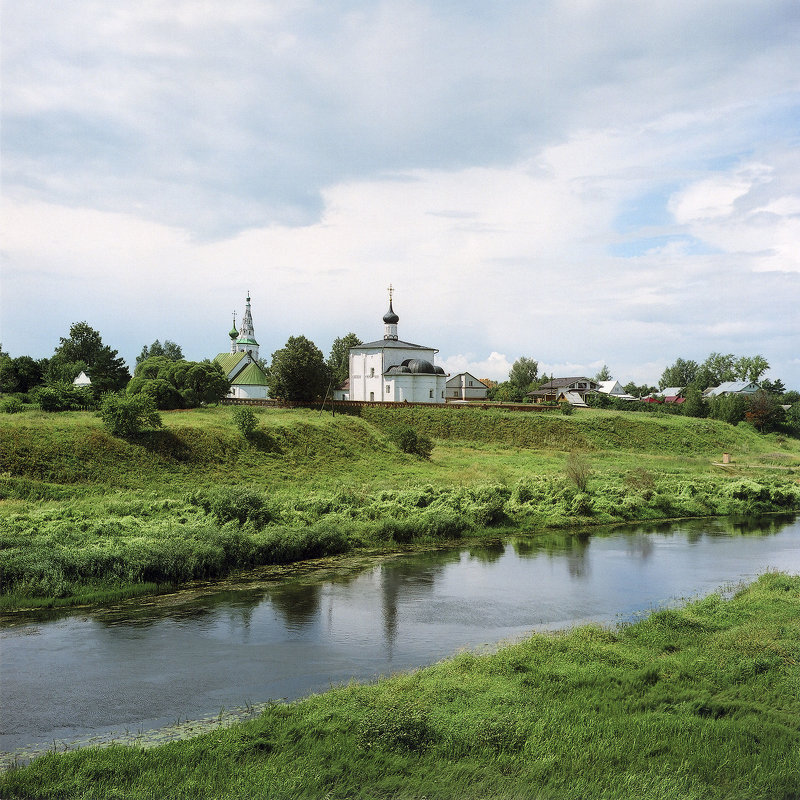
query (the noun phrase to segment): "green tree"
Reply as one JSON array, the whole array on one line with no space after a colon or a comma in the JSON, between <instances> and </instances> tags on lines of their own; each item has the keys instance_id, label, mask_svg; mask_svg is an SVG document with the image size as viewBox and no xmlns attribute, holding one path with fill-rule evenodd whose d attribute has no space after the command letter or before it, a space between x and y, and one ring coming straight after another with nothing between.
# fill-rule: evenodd
<instances>
[{"instance_id":1,"label":"green tree","mask_svg":"<svg viewBox=\"0 0 800 800\"><path fill-rule=\"evenodd\" d=\"M682 406L683 415L694 417L705 417L708 413L708 407L702 396L700 390L694 387L690 387L687 389L685 401Z\"/></svg>"},{"instance_id":2,"label":"green tree","mask_svg":"<svg viewBox=\"0 0 800 800\"><path fill-rule=\"evenodd\" d=\"M349 349L363 343L355 333L350 332L343 337L337 337L334 341L327 362L327 367L334 385L338 386L346 380L349 376Z\"/></svg>"},{"instance_id":3,"label":"green tree","mask_svg":"<svg viewBox=\"0 0 800 800\"><path fill-rule=\"evenodd\" d=\"M63 369L69 364L81 363L86 365L86 370L92 382L92 389L96 395L109 391L117 391L124 388L131 377L123 358L119 357L117 351L103 344L100 334L85 322L79 322L71 325L68 338L60 337L60 344L56 349L48 367L48 380L56 379L56 372Z\"/></svg>"},{"instance_id":4,"label":"green tree","mask_svg":"<svg viewBox=\"0 0 800 800\"><path fill-rule=\"evenodd\" d=\"M674 364L665 369L660 378L658 388L663 389L667 387L679 386L683 387L687 386L695 380L699 368L697 363L692 360L685 360L678 358Z\"/></svg>"},{"instance_id":5,"label":"green tree","mask_svg":"<svg viewBox=\"0 0 800 800\"><path fill-rule=\"evenodd\" d=\"M785 423L794 434L800 435L800 400L796 400L785 413Z\"/></svg>"},{"instance_id":6,"label":"green tree","mask_svg":"<svg viewBox=\"0 0 800 800\"><path fill-rule=\"evenodd\" d=\"M140 433L146 428L162 428L162 422L152 398L142 394L133 396L123 393L107 393L103 398L100 409L100 415L106 428L115 436L124 437L131 437Z\"/></svg>"},{"instance_id":7,"label":"green tree","mask_svg":"<svg viewBox=\"0 0 800 800\"><path fill-rule=\"evenodd\" d=\"M782 397L786 391L785 386L780 378L773 381L766 379L765 378L761 383L761 387L763 390Z\"/></svg>"},{"instance_id":8,"label":"green tree","mask_svg":"<svg viewBox=\"0 0 800 800\"><path fill-rule=\"evenodd\" d=\"M196 362L181 360L175 361L165 356L155 356L142 361L137 365L133 379L129 383L127 391L132 395L144 394L152 398L159 409L191 408L204 404L218 403L227 394L230 384L220 366L207 360Z\"/></svg>"},{"instance_id":9,"label":"green tree","mask_svg":"<svg viewBox=\"0 0 800 800\"><path fill-rule=\"evenodd\" d=\"M324 395L328 384L328 370L322 353L315 344L303 336L289 337L285 346L273 353L269 376L269 385L271 396L292 401L309 401Z\"/></svg>"},{"instance_id":10,"label":"green tree","mask_svg":"<svg viewBox=\"0 0 800 800\"><path fill-rule=\"evenodd\" d=\"M659 389L657 387L644 384L645 385L638 385L631 381L623 387L624 391L628 394L635 397L642 397L647 395L656 393ZM678 385L684 385L682 384L668 384L668 383L663 386Z\"/></svg>"},{"instance_id":11,"label":"green tree","mask_svg":"<svg viewBox=\"0 0 800 800\"><path fill-rule=\"evenodd\" d=\"M761 390L747 397L747 404L744 418L753 425L758 431L763 432L771 431L778 427L784 420L784 410L776 396Z\"/></svg>"},{"instance_id":12,"label":"green tree","mask_svg":"<svg viewBox=\"0 0 800 800\"><path fill-rule=\"evenodd\" d=\"M184 357L180 346L171 340L166 339L163 344L157 339L149 346L143 346L141 353L137 356L136 361L137 366L143 361L151 357L161 356L173 361L183 360Z\"/></svg>"},{"instance_id":13,"label":"green tree","mask_svg":"<svg viewBox=\"0 0 800 800\"><path fill-rule=\"evenodd\" d=\"M757 382L760 378L769 368L769 364L763 356L759 355L749 357L743 356L736 360L734 366L736 377L740 380L745 380L751 382Z\"/></svg>"},{"instance_id":14,"label":"green tree","mask_svg":"<svg viewBox=\"0 0 800 800\"><path fill-rule=\"evenodd\" d=\"M595 376L594 380L598 382L607 381L612 380L612 376L607 365L604 363L601 369Z\"/></svg>"},{"instance_id":15,"label":"green tree","mask_svg":"<svg viewBox=\"0 0 800 800\"><path fill-rule=\"evenodd\" d=\"M528 392L532 389L538 375L538 362L533 359L525 357L519 357L513 364L509 373L509 383L518 390L521 399Z\"/></svg>"},{"instance_id":16,"label":"green tree","mask_svg":"<svg viewBox=\"0 0 800 800\"><path fill-rule=\"evenodd\" d=\"M28 392L43 381L43 372L41 363L26 355L11 358L7 353L0 353L0 392L8 393L17 392Z\"/></svg>"},{"instance_id":17,"label":"green tree","mask_svg":"<svg viewBox=\"0 0 800 800\"><path fill-rule=\"evenodd\" d=\"M745 396L738 394L731 394L712 398L708 401L709 415L712 418L727 422L734 425L744 420L748 405Z\"/></svg>"},{"instance_id":18,"label":"green tree","mask_svg":"<svg viewBox=\"0 0 800 800\"><path fill-rule=\"evenodd\" d=\"M525 391L510 381L505 381L494 385L488 390L487 397L492 401L508 403L521 403L525 398Z\"/></svg>"}]
</instances>

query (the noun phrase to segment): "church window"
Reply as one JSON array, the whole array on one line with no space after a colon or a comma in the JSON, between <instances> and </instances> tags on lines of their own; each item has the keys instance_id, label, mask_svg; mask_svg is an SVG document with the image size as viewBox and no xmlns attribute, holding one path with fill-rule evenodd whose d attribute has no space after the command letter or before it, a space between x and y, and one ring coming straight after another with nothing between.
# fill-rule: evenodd
<instances>
[{"instance_id":1,"label":"church window","mask_svg":"<svg viewBox=\"0 0 800 800\"><path fill-rule=\"evenodd\" d=\"M433 398L433 389L429 390L429 397L432 398Z\"/></svg>"},{"instance_id":2,"label":"church window","mask_svg":"<svg viewBox=\"0 0 800 800\"><path fill-rule=\"evenodd\" d=\"M375 371L374 367L370 369L370 377L374 377L375 373Z\"/></svg>"},{"instance_id":3,"label":"church window","mask_svg":"<svg viewBox=\"0 0 800 800\"><path fill-rule=\"evenodd\" d=\"M375 397L374 396L374 391L372 392L370 392L370 401L374 401Z\"/></svg>"},{"instance_id":4,"label":"church window","mask_svg":"<svg viewBox=\"0 0 800 800\"><path fill-rule=\"evenodd\" d=\"M390 393L390 385L386 385L386 390L385 388L386 394L388 394Z\"/></svg>"}]
</instances>

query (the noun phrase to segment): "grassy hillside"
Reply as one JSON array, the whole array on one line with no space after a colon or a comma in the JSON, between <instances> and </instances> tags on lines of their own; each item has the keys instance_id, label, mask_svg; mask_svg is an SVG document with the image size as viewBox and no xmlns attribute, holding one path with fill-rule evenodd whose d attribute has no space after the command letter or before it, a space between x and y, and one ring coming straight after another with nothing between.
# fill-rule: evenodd
<instances>
[{"instance_id":1,"label":"grassy hillside","mask_svg":"<svg viewBox=\"0 0 800 800\"><path fill-rule=\"evenodd\" d=\"M682 800L764 800L800 798L800 579L771 573L727 601L715 595L683 608L659 611L639 623L616 630L588 627L557 635L539 635L485 657L465 653L427 669L367 686L350 686L288 705L274 705L251 722L151 749L118 746L41 756L29 766L0 775L0 794L6 798L159 798L293 798L518 798Z\"/></svg>"},{"instance_id":2,"label":"grassy hillside","mask_svg":"<svg viewBox=\"0 0 800 800\"><path fill-rule=\"evenodd\" d=\"M247 442L233 425L230 407L164 414L165 428L128 442L110 436L92 413L3 415L0 428L0 605L8 608L99 600L228 574L231 570L346 552L359 548L388 548L448 539L503 526L530 531L645 519L800 509L800 442L759 435L750 427L679 417L588 410L570 416L461 409L366 409L361 418L302 410L261 410L257 435ZM430 461L402 453L387 434L401 421L433 436L436 444ZM714 466L724 450L734 455L731 467Z\"/></svg>"}]
</instances>

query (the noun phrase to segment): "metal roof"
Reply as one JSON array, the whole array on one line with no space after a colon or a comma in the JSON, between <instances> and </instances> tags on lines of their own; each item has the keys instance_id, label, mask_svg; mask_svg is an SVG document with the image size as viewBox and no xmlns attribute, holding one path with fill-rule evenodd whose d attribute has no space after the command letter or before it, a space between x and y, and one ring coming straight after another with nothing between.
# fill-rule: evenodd
<instances>
[{"instance_id":1,"label":"metal roof","mask_svg":"<svg viewBox=\"0 0 800 800\"><path fill-rule=\"evenodd\" d=\"M391 339L383 339L355 346L349 349L354 350L368 348L374 349L378 348L397 349L420 349L429 350L435 352L439 352L436 348L424 346L399 340Z\"/></svg>"},{"instance_id":2,"label":"metal roof","mask_svg":"<svg viewBox=\"0 0 800 800\"><path fill-rule=\"evenodd\" d=\"M264 386L268 385L267 377L263 369L257 363L253 362L246 366L232 381L232 385L253 385Z\"/></svg>"},{"instance_id":3,"label":"metal roof","mask_svg":"<svg viewBox=\"0 0 800 800\"><path fill-rule=\"evenodd\" d=\"M248 358L248 354L244 351L240 351L235 353L221 353L214 357L213 361L221 366L222 369L226 376L244 359Z\"/></svg>"}]
</instances>

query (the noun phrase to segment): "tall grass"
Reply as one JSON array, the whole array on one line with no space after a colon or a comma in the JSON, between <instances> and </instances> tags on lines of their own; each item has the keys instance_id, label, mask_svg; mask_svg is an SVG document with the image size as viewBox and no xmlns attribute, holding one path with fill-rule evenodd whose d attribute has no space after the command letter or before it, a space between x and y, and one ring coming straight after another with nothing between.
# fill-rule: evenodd
<instances>
[{"instance_id":1,"label":"tall grass","mask_svg":"<svg viewBox=\"0 0 800 800\"><path fill-rule=\"evenodd\" d=\"M345 552L361 547L378 548L452 539L502 525L528 531L670 517L757 513L800 509L800 490L793 476L800 467L800 446L715 422L651 415L634 418L610 412L584 412L569 417L461 409L366 409L364 419L306 411L257 411L259 427L250 440L243 439L226 408L164 414L165 428L126 442L107 435L96 416L85 413L4 415L0 422L0 585L6 608L114 596L144 584L174 586L193 580L221 577L235 570ZM404 454L391 440L392 414L437 438L430 461ZM733 472L719 472L708 457L683 453L682 437L693 436L693 450L725 443L734 454ZM565 475L564 466L568 451L591 466L590 493ZM597 449L617 439L626 439L628 449ZM543 447L543 441L558 442L565 450ZM648 429L654 441L636 444Z\"/></svg>"}]
</instances>

